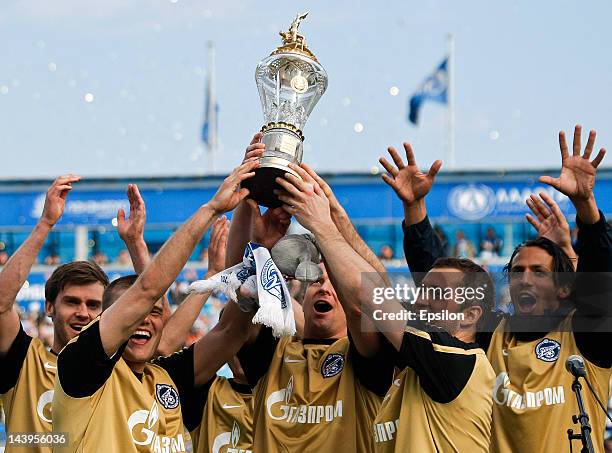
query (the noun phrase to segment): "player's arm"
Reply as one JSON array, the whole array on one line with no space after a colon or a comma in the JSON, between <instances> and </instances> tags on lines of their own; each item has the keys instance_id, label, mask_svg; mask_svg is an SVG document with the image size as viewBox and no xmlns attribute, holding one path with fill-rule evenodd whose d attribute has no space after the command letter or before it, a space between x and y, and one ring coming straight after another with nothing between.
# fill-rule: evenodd
<instances>
[{"instance_id":1,"label":"player's arm","mask_svg":"<svg viewBox=\"0 0 612 453\"><path fill-rule=\"evenodd\" d=\"M385 268L376 256L359 235L347 214L330 187L315 171L302 162L301 167L321 188L329 202L331 218L340 233L348 244L379 273L386 283L390 284ZM366 357L373 357L380 351L381 343L381 338L370 319L362 316L361 310L354 306L341 300L346 315L348 328L351 334L351 342L356 348L358 353ZM329 275L335 288L339 278L343 278L344 272L337 274L330 270Z\"/></svg>"},{"instance_id":2,"label":"player's arm","mask_svg":"<svg viewBox=\"0 0 612 453\"><path fill-rule=\"evenodd\" d=\"M171 354L184 346L189 331L200 314L201 310L208 300L210 293L202 294L192 293L181 303L165 324L162 334L162 338L158 347L158 354L163 356ZM224 215L214 222L210 239L209 250L208 270L205 278L209 278L214 275L223 270L225 265L225 256L229 227L229 222Z\"/></svg>"},{"instance_id":3,"label":"player's arm","mask_svg":"<svg viewBox=\"0 0 612 453\"><path fill-rule=\"evenodd\" d=\"M378 160L389 174L383 174L382 178L395 192L402 202L404 211L404 219L402 227L404 234L403 248L409 268L415 278L415 282L419 284L423 274L431 269L435 261L442 256L442 245L430 223L427 213L425 198L433 185L436 176L442 165L440 159L434 162L427 173L421 172L418 167L410 144L404 143L407 160L407 166L394 148L389 146L388 151L395 165L390 164L384 157Z\"/></svg>"},{"instance_id":4,"label":"player's arm","mask_svg":"<svg viewBox=\"0 0 612 453\"><path fill-rule=\"evenodd\" d=\"M278 193L279 199L284 203L283 208L314 234L318 245L330 272L340 276L335 282L340 301L353 313L362 312L372 318L375 310L379 309L373 301L374 288L387 288L386 280L377 272L375 268L348 244L332 220L328 200L318 183L300 167L291 165L289 166L301 176L301 180L287 172L285 179L277 178L277 182L283 187L284 191ZM384 323L379 323L373 318L378 331L383 332L394 347L400 348L404 321ZM381 310L391 310L393 303L399 306L399 302L395 300L380 306Z\"/></svg>"},{"instance_id":5,"label":"player's arm","mask_svg":"<svg viewBox=\"0 0 612 453\"><path fill-rule=\"evenodd\" d=\"M290 292L293 308L295 322L296 328L296 336L299 338L303 338L304 327L305 321L303 309L302 305L306 283L303 283L297 280L293 280L291 281L287 281L287 285Z\"/></svg>"},{"instance_id":6,"label":"player's arm","mask_svg":"<svg viewBox=\"0 0 612 453\"><path fill-rule=\"evenodd\" d=\"M136 184L128 184L127 194L130 208L129 218L126 218L126 214L123 209L119 209L117 215L117 230L120 237L125 244L128 250L133 264L134 270L137 274L141 274L151 260L148 248L144 238L144 229L146 221L146 207L143 199Z\"/></svg>"},{"instance_id":7,"label":"player's arm","mask_svg":"<svg viewBox=\"0 0 612 453\"><path fill-rule=\"evenodd\" d=\"M127 247L136 274L141 274L150 262L151 258L148 248L144 238L144 229L146 222L146 205L142 197L136 184L128 184L127 195L130 208L129 218L126 218L126 213L121 207L117 214L117 230L120 237ZM161 355L165 352L172 353L173 344L168 344L167 340L162 333L162 338L159 344L156 355ZM163 295L164 312L170 313L170 309L167 294Z\"/></svg>"},{"instance_id":8,"label":"player's arm","mask_svg":"<svg viewBox=\"0 0 612 453\"><path fill-rule=\"evenodd\" d=\"M240 202L232 214L232 218L229 235L226 256L225 268L231 267L241 262L245 248L251 235L252 209L245 200ZM262 157L265 147L260 141L263 134L259 131L253 137L245 152L243 163L250 159Z\"/></svg>"},{"instance_id":9,"label":"player's arm","mask_svg":"<svg viewBox=\"0 0 612 453\"><path fill-rule=\"evenodd\" d=\"M109 308L102 315L100 321L100 333L103 347L106 354L111 357L129 338L151 310L156 301L160 298L176 278L206 231L221 214L235 208L240 201L249 194L246 188L237 190L241 182L254 175L253 171L260 163L250 161L236 168L225 180L213 198L199 209L163 246L135 283Z\"/></svg>"},{"instance_id":10,"label":"player's arm","mask_svg":"<svg viewBox=\"0 0 612 453\"><path fill-rule=\"evenodd\" d=\"M419 323L415 323L405 330L399 350L396 356L396 364L399 369L410 368L419 376L419 383L428 396L436 402L444 404L453 401L464 389L473 373L476 362L476 357L473 353L476 345L463 343L445 331L428 325L427 327Z\"/></svg>"},{"instance_id":11,"label":"player's arm","mask_svg":"<svg viewBox=\"0 0 612 453\"><path fill-rule=\"evenodd\" d=\"M80 176L69 174L56 179L47 191L42 215L32 232L4 266L0 275L0 355L7 354L20 330L20 320L14 306L17 295L24 283L49 233L60 218L64 210L66 197L72 188L72 184L80 181Z\"/></svg>"},{"instance_id":12,"label":"player's arm","mask_svg":"<svg viewBox=\"0 0 612 453\"><path fill-rule=\"evenodd\" d=\"M369 263L388 281L385 268L376 255L367 245L358 233L345 210L338 200L331 188L324 179L319 176L313 169L303 162L300 166L318 183L329 201L331 217L337 228L344 238L354 249L358 253Z\"/></svg>"},{"instance_id":13,"label":"player's arm","mask_svg":"<svg viewBox=\"0 0 612 453\"><path fill-rule=\"evenodd\" d=\"M215 376L217 370L233 357L247 341L251 333L250 329L254 312L244 313L235 302L231 301L225 306L222 317L212 330L194 344L194 377L196 386L201 386Z\"/></svg>"}]
</instances>

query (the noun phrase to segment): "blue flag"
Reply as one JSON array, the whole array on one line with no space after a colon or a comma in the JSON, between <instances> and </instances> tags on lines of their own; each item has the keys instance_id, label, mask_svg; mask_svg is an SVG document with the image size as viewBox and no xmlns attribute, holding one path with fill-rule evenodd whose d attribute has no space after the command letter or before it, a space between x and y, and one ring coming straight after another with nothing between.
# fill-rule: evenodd
<instances>
[{"instance_id":1,"label":"blue flag","mask_svg":"<svg viewBox=\"0 0 612 453\"><path fill-rule=\"evenodd\" d=\"M434 72L434 73L425 79L415 94L410 98L409 105L409 113L408 117L409 121L416 125L418 122L419 112L422 104L426 101L435 101L444 104L448 104L448 68L447 70L448 56L442 62Z\"/></svg>"},{"instance_id":2,"label":"blue flag","mask_svg":"<svg viewBox=\"0 0 612 453\"><path fill-rule=\"evenodd\" d=\"M217 141L218 115L219 107L215 97L214 74L209 74L207 78L205 97L205 113L204 122L202 128L202 141L206 144L208 148L215 148Z\"/></svg>"}]
</instances>

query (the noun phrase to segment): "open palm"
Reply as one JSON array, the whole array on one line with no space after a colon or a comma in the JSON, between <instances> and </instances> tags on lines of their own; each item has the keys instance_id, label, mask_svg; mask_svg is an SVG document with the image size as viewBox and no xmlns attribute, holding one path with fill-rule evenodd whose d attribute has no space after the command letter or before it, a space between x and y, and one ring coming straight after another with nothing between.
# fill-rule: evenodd
<instances>
[{"instance_id":1,"label":"open palm","mask_svg":"<svg viewBox=\"0 0 612 453\"><path fill-rule=\"evenodd\" d=\"M545 176L540 177L540 181L553 187L570 198L575 201L586 200L592 196L595 183L597 168L605 155L605 149L601 149L593 161L589 161L595 143L596 131L590 131L588 141L582 156L580 155L581 147L581 126L577 125L574 130L573 151L571 157L569 154L564 131L559 132L559 142L562 160L562 166L560 176L556 178Z\"/></svg>"},{"instance_id":2,"label":"open palm","mask_svg":"<svg viewBox=\"0 0 612 453\"><path fill-rule=\"evenodd\" d=\"M571 238L569 225L565 217L558 206L550 196L545 193L540 193L541 199L533 194L526 200L527 204L535 216L535 218L531 215L527 213L526 217L530 224L536 229L538 236L546 238L557 244L562 248L571 248Z\"/></svg>"},{"instance_id":3,"label":"open palm","mask_svg":"<svg viewBox=\"0 0 612 453\"><path fill-rule=\"evenodd\" d=\"M437 160L434 162L427 173L420 171L416 163L413 151L410 144L404 143L404 147L406 154L408 165L404 165L403 161L395 149L391 146L388 151L396 166L391 165L385 158L381 158L379 162L391 176L384 174L382 176L383 180L393 189L404 203L411 204L425 197L430 191L436 176L443 162Z\"/></svg>"}]
</instances>

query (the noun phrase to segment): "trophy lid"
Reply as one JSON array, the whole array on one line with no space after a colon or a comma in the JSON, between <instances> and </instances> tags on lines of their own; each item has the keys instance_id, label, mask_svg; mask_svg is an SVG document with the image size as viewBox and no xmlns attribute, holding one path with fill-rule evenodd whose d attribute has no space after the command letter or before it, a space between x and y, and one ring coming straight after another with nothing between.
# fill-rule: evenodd
<instances>
[{"instance_id":1,"label":"trophy lid","mask_svg":"<svg viewBox=\"0 0 612 453\"><path fill-rule=\"evenodd\" d=\"M283 42L283 45L278 47L278 48L270 54L274 55L282 53L294 53L306 56L318 62L316 57L307 46L304 36L297 32L301 22L307 17L308 12L300 14L297 14L295 18L286 32L279 32Z\"/></svg>"}]
</instances>

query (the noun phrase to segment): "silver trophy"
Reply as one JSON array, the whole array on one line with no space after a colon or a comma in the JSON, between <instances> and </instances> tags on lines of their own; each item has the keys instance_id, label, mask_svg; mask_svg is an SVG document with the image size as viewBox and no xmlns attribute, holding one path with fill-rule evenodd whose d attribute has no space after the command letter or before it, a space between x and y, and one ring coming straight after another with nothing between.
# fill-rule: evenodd
<instances>
[{"instance_id":1,"label":"silver trophy","mask_svg":"<svg viewBox=\"0 0 612 453\"><path fill-rule=\"evenodd\" d=\"M262 141L267 146L260 160L261 166L257 169L254 177L245 181L244 186L250 189L250 195L258 204L268 207L276 207L282 204L273 193L273 189L279 187L274 179L288 172L300 177L287 166L290 162L299 165L302 161L304 136L302 130L311 112L327 88L327 74L313 53L308 49L304 37L298 33L299 25L308 13L296 16L288 31L280 33L284 44L257 65L255 79L259 92L266 124L261 129L263 136Z\"/></svg>"}]
</instances>

